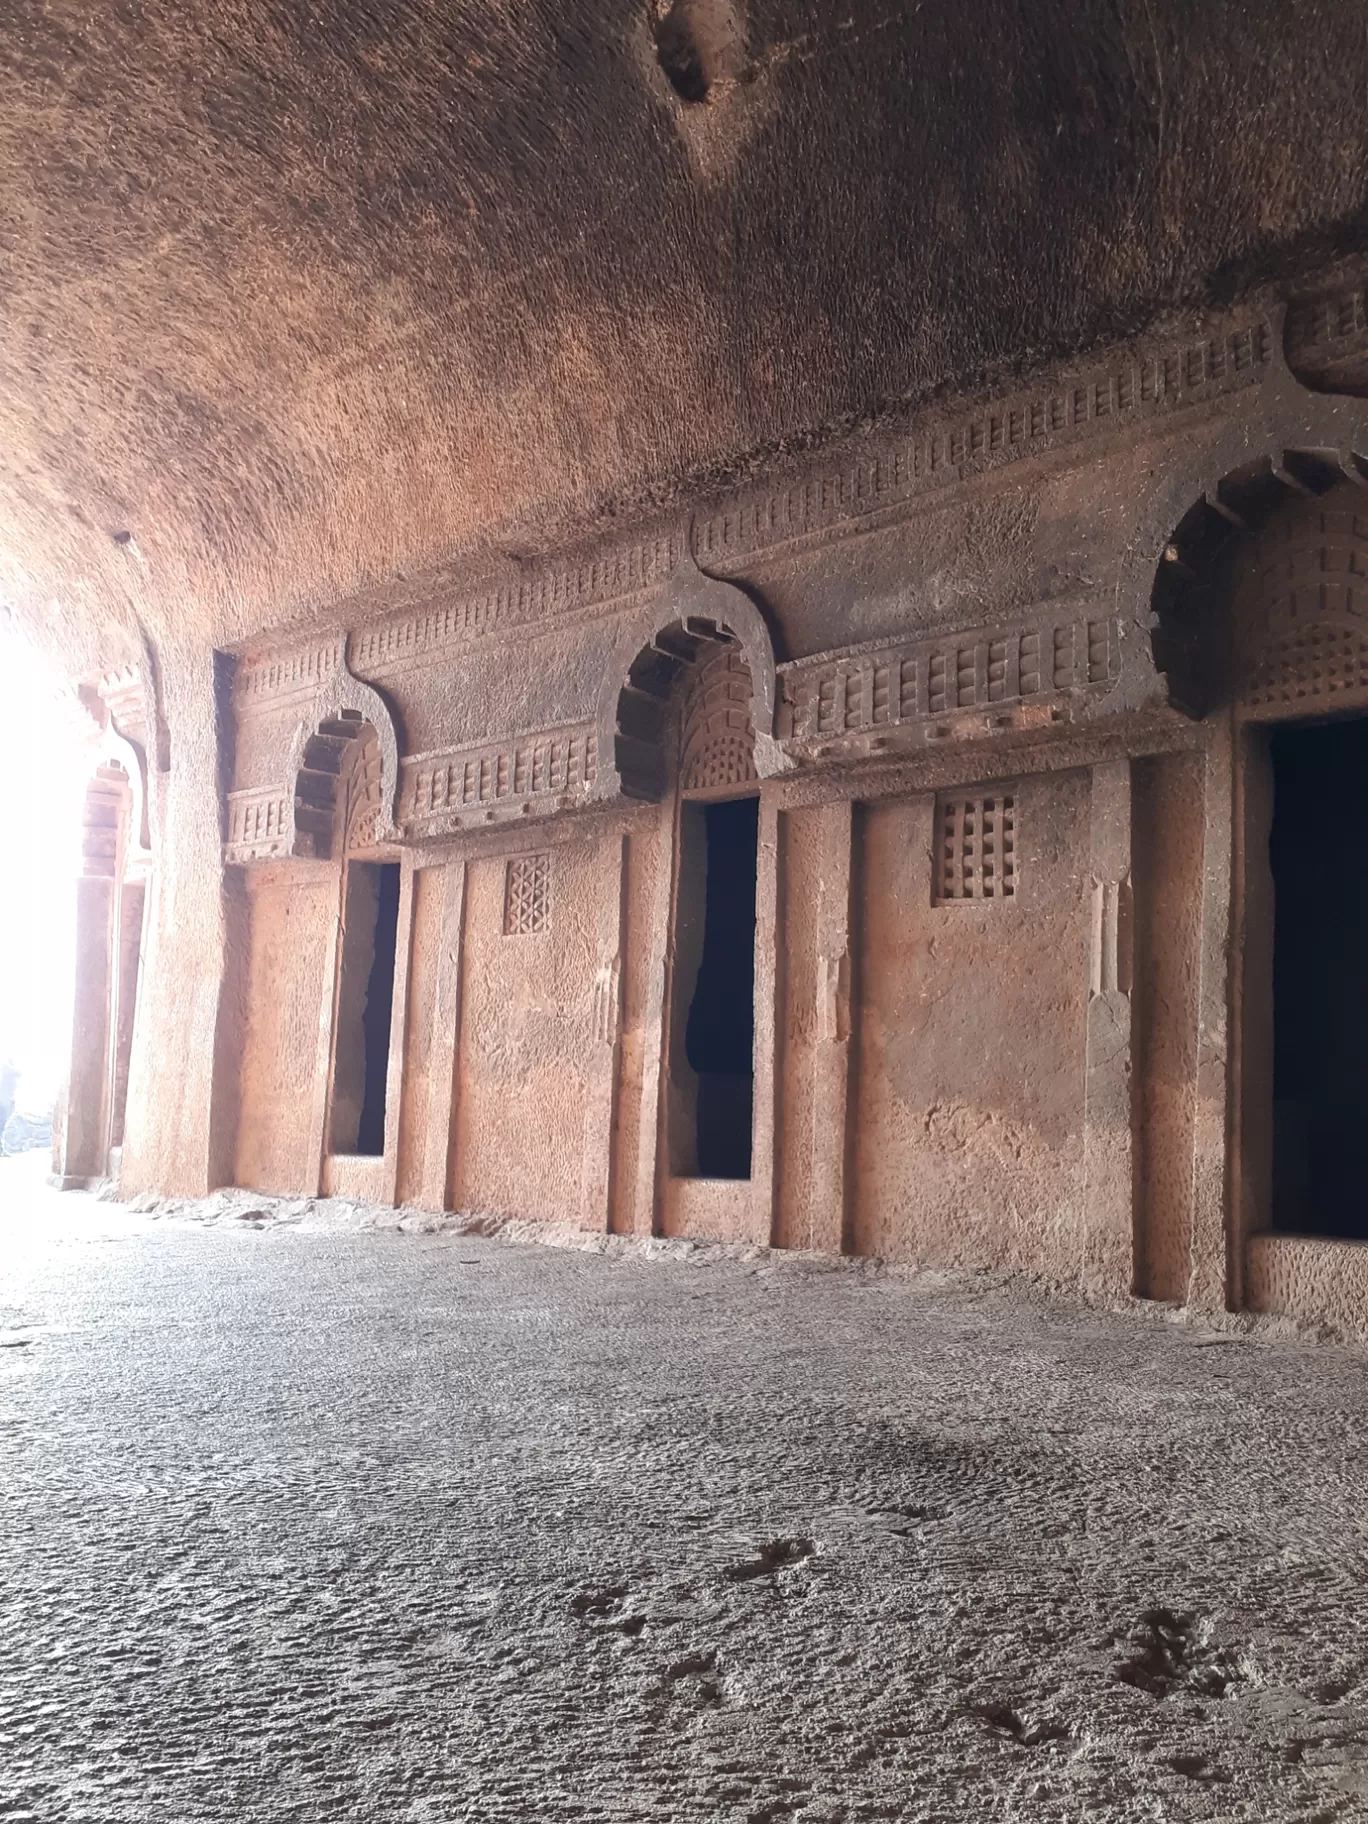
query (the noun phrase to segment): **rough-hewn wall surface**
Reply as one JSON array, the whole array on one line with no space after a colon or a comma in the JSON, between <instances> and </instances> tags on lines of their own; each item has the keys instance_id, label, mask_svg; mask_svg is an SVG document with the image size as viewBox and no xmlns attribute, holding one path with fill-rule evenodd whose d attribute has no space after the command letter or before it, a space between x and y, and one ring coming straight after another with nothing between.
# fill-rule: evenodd
<instances>
[{"instance_id":1,"label":"rough-hewn wall surface","mask_svg":"<svg viewBox=\"0 0 1368 1824\"><path fill-rule=\"evenodd\" d=\"M4 588L84 644L97 629L236 638L460 549L530 553L567 519L678 494L688 481L984 370L1055 357L1142 326L1166 307L1213 302L1358 241L1368 197L1368 37L1357 5L1117 0L964 6L757 0L736 7L743 42L702 101L681 100L657 57L654 0L512 7L408 1L151 0L93 8L66 0L13 0L0 50L0 162L5 172L0 378L6 460L0 487Z\"/></svg>"}]
</instances>

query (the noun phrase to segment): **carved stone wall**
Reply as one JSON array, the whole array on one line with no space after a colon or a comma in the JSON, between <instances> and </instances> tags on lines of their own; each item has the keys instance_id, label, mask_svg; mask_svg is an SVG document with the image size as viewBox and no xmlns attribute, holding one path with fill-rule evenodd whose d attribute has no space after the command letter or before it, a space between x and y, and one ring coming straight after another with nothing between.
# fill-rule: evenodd
<instances>
[{"instance_id":1,"label":"carved stone wall","mask_svg":"<svg viewBox=\"0 0 1368 1824\"><path fill-rule=\"evenodd\" d=\"M373 849L377 842L382 806L381 757L378 737L373 729L366 728L351 744L345 760L346 773L339 782L337 805L339 820L338 850L349 857Z\"/></svg>"},{"instance_id":2,"label":"carved stone wall","mask_svg":"<svg viewBox=\"0 0 1368 1824\"><path fill-rule=\"evenodd\" d=\"M1360 489L1340 488L1320 499L1299 499L1278 511L1238 568L1231 605L1238 700L1252 713L1289 715L1368 702L1368 501Z\"/></svg>"},{"instance_id":3,"label":"carved stone wall","mask_svg":"<svg viewBox=\"0 0 1368 1824\"><path fill-rule=\"evenodd\" d=\"M934 410L698 508L689 525L647 526L594 552L472 587L242 660L235 680L236 771L227 796L225 859L257 864L252 948L253 1047L317 1042L337 868L347 853L403 853L408 1003L390 1053L407 1072L388 1180L414 1199L658 1232L716 1233L946 1262L1039 1269L1119 1297L1132 1286L1215 1305L1238 1294L1239 1252L1227 1207L1226 995L1237 790L1231 715L1207 715L1177 688L1183 662L1220 621L1225 709L1264 719L1368 705L1368 415L1298 378L1344 379L1361 329L1358 292L1283 318L1272 304L1153 339L1087 368ZM737 1186L689 1178L659 1124L672 1092L669 1000L686 902L679 795L757 792L754 1178ZM270 1114L280 1077L250 1112L273 1129L240 1168L279 1181L309 1149L301 1117Z\"/></svg>"},{"instance_id":4,"label":"carved stone wall","mask_svg":"<svg viewBox=\"0 0 1368 1824\"><path fill-rule=\"evenodd\" d=\"M1341 384L1362 331L1364 284L1355 276L1293 305L1284 327L1274 299L976 403L935 407L904 428L866 436L794 474L700 502L690 524L652 528L468 590L446 582L436 600L240 660L233 687L238 759L225 810L225 859L236 864L326 853L317 780L291 779L292 741L338 680L391 693L396 732L394 831L400 842L437 842L510 819L555 817L616 795L656 797L664 788L659 707L705 625L734 633L727 614L752 617L771 661L778 654L777 703L756 700L757 774L1057 728L1063 739L1076 721L1165 700L1143 630L1107 602L1107 586L1060 591L1043 554L1065 536L1084 566L1130 564L1130 550L1077 546L1072 523L1107 496L1109 464L1144 447L1151 472L1164 472L1180 437L1197 449L1276 402L1287 413L1294 371L1316 384ZM858 607L789 616L781 601L832 590L833 565L847 561L858 592L863 538L883 538L886 564L903 548L913 584L890 621L906 623L902 636L812 650L811 629L859 625ZM1002 505L1006 488L1033 490L1019 519L1038 564L1037 596L994 611L993 595L1017 598L1021 589L973 528L1015 521ZM952 562L981 565L972 594L946 585L918 543L927 515L979 497ZM793 573L783 596L720 585L773 564L780 553ZM1305 668L1355 664L1342 631L1296 661ZM606 667L622 669L607 717L601 699ZM318 720L303 774L321 771ZM1244 509L1212 494L1207 519ZM641 624L648 644L611 658ZM1128 517L1106 497L1106 523ZM1338 351L1312 373L1317 349ZM377 828L390 815L386 781ZM1176 577L1191 558L1181 539ZM423 734L405 750L404 726Z\"/></svg>"},{"instance_id":5,"label":"carved stone wall","mask_svg":"<svg viewBox=\"0 0 1368 1824\"><path fill-rule=\"evenodd\" d=\"M750 673L737 647L731 644L696 663L683 706L679 786L685 791L742 785L757 778L754 755L755 746Z\"/></svg>"}]
</instances>

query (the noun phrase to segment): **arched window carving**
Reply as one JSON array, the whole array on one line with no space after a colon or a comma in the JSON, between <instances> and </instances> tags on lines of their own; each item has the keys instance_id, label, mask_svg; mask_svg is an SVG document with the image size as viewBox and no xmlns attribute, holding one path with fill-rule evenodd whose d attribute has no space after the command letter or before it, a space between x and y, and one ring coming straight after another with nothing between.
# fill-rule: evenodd
<instances>
[{"instance_id":1,"label":"arched window carving","mask_svg":"<svg viewBox=\"0 0 1368 1824\"><path fill-rule=\"evenodd\" d=\"M664 599L652 605L624 633L617 657L604 679L598 710L596 795L660 801L673 773L671 740L678 727L676 689L690 673L686 691L719 654L732 654L727 670L709 674L713 696L708 716L740 710L740 674L744 673L750 748L747 777L763 777L780 770L787 762L774 737L776 682L774 649L762 614L741 589L701 574L689 560L678 568ZM679 755L684 775L696 764L692 747L689 756ZM691 696L690 709L700 707Z\"/></svg>"},{"instance_id":2,"label":"arched window carving","mask_svg":"<svg viewBox=\"0 0 1368 1824\"><path fill-rule=\"evenodd\" d=\"M1154 666L1165 679L1170 704L1195 717L1252 688L1262 692L1280 687L1266 669L1315 671L1321 651L1339 667L1348 661L1357 637L1344 613L1285 593L1281 608L1272 601L1247 609L1234 599L1249 596L1248 566L1266 565L1272 572L1290 563L1342 565L1351 562L1342 534L1322 532L1319 517L1326 511L1353 518L1363 483L1355 465L1352 485L1346 485L1346 467L1329 451L1285 450L1276 461L1265 458L1228 473L1189 508L1169 534L1154 574L1150 603ZM1297 558L1287 540L1307 546Z\"/></svg>"},{"instance_id":3,"label":"arched window carving","mask_svg":"<svg viewBox=\"0 0 1368 1824\"><path fill-rule=\"evenodd\" d=\"M294 854L323 860L342 859L352 835L352 818L359 815L353 789L359 775L362 790L369 770L364 759L368 745L374 757L376 815L380 809L379 746L374 729L367 724L359 710L343 709L321 721L303 743L301 758L294 776ZM374 843L376 823L372 818L368 842Z\"/></svg>"},{"instance_id":4,"label":"arched window carving","mask_svg":"<svg viewBox=\"0 0 1368 1824\"><path fill-rule=\"evenodd\" d=\"M312 713L298 726L288 761L284 789L270 800L280 806L278 821L284 826L281 837L266 842L264 853L338 861L353 847L368 847L395 839L393 811L398 781L398 729L381 693L340 671L319 690ZM238 853L252 843L241 839L233 823L234 807L230 801L229 851ZM364 811L355 796L358 790L367 800ZM252 793L233 795L250 802Z\"/></svg>"},{"instance_id":5,"label":"arched window carving","mask_svg":"<svg viewBox=\"0 0 1368 1824\"><path fill-rule=\"evenodd\" d=\"M627 679L617 697L613 753L624 796L656 802L665 794L669 781L666 743L675 689L690 672L706 669L709 661L733 645L728 633L714 622L691 619L670 625L656 632L629 667Z\"/></svg>"}]
</instances>

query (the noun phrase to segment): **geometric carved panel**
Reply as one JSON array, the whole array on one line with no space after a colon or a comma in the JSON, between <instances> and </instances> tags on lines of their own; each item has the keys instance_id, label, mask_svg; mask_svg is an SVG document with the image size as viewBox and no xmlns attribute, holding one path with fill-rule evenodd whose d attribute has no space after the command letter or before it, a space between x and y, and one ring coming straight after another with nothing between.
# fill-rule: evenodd
<instances>
[{"instance_id":1,"label":"geometric carved panel","mask_svg":"<svg viewBox=\"0 0 1368 1824\"><path fill-rule=\"evenodd\" d=\"M1120 674L1119 626L1115 619L1079 617L1043 620L1024 629L908 643L897 647L828 654L780 667L779 737L792 751L823 750L824 744L854 736L882 737L901 727L928 737L938 732L939 720L978 711L1006 724L1002 714L1018 706L1062 696L1098 695L1110 689Z\"/></svg>"},{"instance_id":2,"label":"geometric carved panel","mask_svg":"<svg viewBox=\"0 0 1368 1824\"><path fill-rule=\"evenodd\" d=\"M341 794L342 852L351 856L375 846L382 805L382 759L378 736L368 725L353 743L343 763L346 770Z\"/></svg>"},{"instance_id":3,"label":"geometric carved panel","mask_svg":"<svg viewBox=\"0 0 1368 1824\"><path fill-rule=\"evenodd\" d=\"M506 873L503 931L505 936L539 935L549 931L551 908L551 857L548 852L508 858Z\"/></svg>"},{"instance_id":4,"label":"geometric carved panel","mask_svg":"<svg viewBox=\"0 0 1368 1824\"><path fill-rule=\"evenodd\" d=\"M1238 699L1247 710L1293 714L1333 707L1348 697L1360 704L1368 693L1368 514L1355 511L1357 492L1341 487L1318 499L1292 501L1270 520L1241 563L1233 603Z\"/></svg>"},{"instance_id":5,"label":"geometric carved panel","mask_svg":"<svg viewBox=\"0 0 1368 1824\"><path fill-rule=\"evenodd\" d=\"M695 672L684 704L680 772L680 789L693 790L745 784L756 780L751 674L738 646L731 642L702 662L695 662Z\"/></svg>"},{"instance_id":6,"label":"geometric carved panel","mask_svg":"<svg viewBox=\"0 0 1368 1824\"><path fill-rule=\"evenodd\" d=\"M1011 792L980 796L946 795L936 799L936 828L935 903L1011 900L1017 891L1015 797Z\"/></svg>"}]
</instances>

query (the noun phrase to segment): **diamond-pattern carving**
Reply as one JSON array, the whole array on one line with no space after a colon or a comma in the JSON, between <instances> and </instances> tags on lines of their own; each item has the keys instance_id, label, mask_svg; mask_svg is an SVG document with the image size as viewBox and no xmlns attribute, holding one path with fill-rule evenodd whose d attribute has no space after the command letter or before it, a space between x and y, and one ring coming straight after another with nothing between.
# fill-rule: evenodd
<instances>
[{"instance_id":1,"label":"diamond-pattern carving","mask_svg":"<svg viewBox=\"0 0 1368 1824\"><path fill-rule=\"evenodd\" d=\"M507 865L503 931L505 936L538 935L549 931L551 907L551 857L548 852L509 858Z\"/></svg>"}]
</instances>

